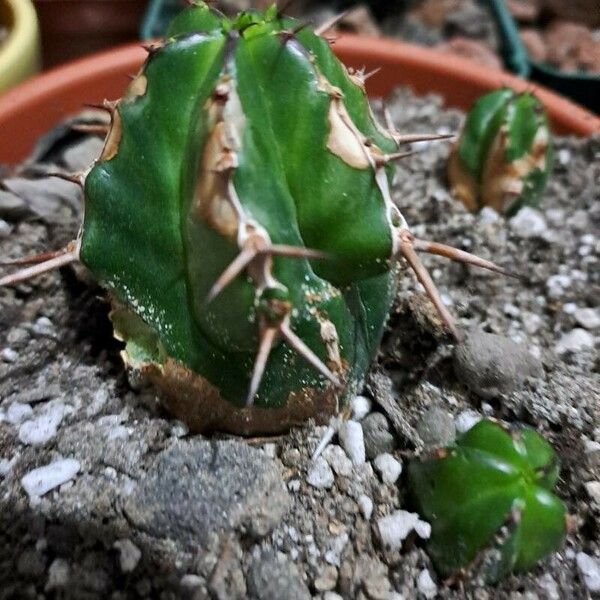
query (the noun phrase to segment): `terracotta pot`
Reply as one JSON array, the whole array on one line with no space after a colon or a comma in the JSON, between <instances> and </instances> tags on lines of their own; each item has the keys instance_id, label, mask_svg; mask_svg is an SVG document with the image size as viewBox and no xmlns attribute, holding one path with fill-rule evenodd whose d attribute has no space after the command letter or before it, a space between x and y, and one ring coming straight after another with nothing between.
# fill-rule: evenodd
<instances>
[{"instance_id":1,"label":"terracotta pot","mask_svg":"<svg viewBox=\"0 0 600 600\"><path fill-rule=\"evenodd\" d=\"M37 18L32 3L28 0L0 0L0 24L8 28L8 35L4 41L0 42L0 92L12 87L38 71L40 64L39 34Z\"/></svg>"},{"instance_id":2,"label":"terracotta pot","mask_svg":"<svg viewBox=\"0 0 600 600\"><path fill-rule=\"evenodd\" d=\"M147 4L147 0L34 0L40 23L44 68L48 68L56 65L94 52L138 39L138 32Z\"/></svg>"},{"instance_id":3,"label":"terracotta pot","mask_svg":"<svg viewBox=\"0 0 600 600\"><path fill-rule=\"evenodd\" d=\"M446 105L466 109L482 94L503 86L510 87L518 91L533 90L545 105L556 133L585 136L600 132L600 119L556 94L500 71L488 70L458 57L442 55L434 51L390 40L368 39L352 36L343 36L336 41L334 48L338 56L349 66L371 68L382 67L381 71L369 80L369 93L374 96L386 95L399 85L408 85L421 94L435 92L444 97ZM0 144L0 163L17 163L26 157L38 137L67 116L80 110L83 105L101 102L105 98L118 98L129 80L127 76L136 72L147 54L139 45L130 45L82 59L51 71L19 86L0 98L0 129L4 143Z\"/></svg>"}]
</instances>

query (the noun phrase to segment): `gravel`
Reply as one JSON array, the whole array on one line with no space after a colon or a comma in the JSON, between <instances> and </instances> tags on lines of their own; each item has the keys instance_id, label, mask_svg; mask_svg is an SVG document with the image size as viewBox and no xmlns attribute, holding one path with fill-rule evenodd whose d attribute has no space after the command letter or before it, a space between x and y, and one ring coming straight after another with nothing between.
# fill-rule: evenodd
<instances>
[{"instance_id":1,"label":"gravel","mask_svg":"<svg viewBox=\"0 0 600 600\"><path fill-rule=\"evenodd\" d=\"M126 377L110 327L104 293L69 268L0 292L0 592L8 597L115 599L142 597L202 599L312 597L320 600L424 598L435 585L438 598L586 598L600 586L599 546L600 508L593 499L600 477L600 379L597 347L600 282L599 206L600 140L558 139L558 161L543 201L525 226L487 210L474 217L453 201L445 188L444 163L449 148L444 144L421 145L418 153L399 163L392 195L416 235L470 250L528 278L505 278L426 255L422 257L467 339L452 348L413 277L403 273L377 363L352 406L352 420L333 428L332 441L314 463L310 457L327 428L310 424L273 440L244 440L229 436L195 437L164 413L153 391ZM447 430L465 431L484 414L512 426L526 424L539 430L558 451L562 467L557 490L577 526L569 532L565 545L529 572L513 575L491 589L474 576L455 589L439 580L424 547L432 528L410 511L403 472L393 484L383 481L380 454L405 465L424 448L418 429L431 406L440 410ZM0 184L0 218L11 227L9 236L0 236L0 255L11 258L60 247L78 232L81 201L77 187L43 178L28 183L26 171L11 173L11 193ZM463 116L457 111L443 111L437 98L415 99L408 91L399 91L387 103L399 131L456 132ZM43 154L47 165L60 166L72 137ZM327 487L310 486L307 476L317 460L327 475ZM556 347L575 334L575 344L559 354Z\"/></svg>"},{"instance_id":2,"label":"gravel","mask_svg":"<svg viewBox=\"0 0 600 600\"><path fill-rule=\"evenodd\" d=\"M385 453L376 457L373 462L375 469L381 476L383 482L389 485L394 484L400 476L402 472L402 463L397 460L390 454Z\"/></svg>"}]
</instances>

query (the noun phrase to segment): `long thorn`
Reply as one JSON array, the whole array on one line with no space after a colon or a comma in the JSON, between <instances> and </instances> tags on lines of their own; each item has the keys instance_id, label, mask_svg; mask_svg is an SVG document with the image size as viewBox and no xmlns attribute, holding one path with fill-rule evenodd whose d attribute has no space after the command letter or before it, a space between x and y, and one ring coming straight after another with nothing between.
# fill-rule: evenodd
<instances>
[{"instance_id":1,"label":"long thorn","mask_svg":"<svg viewBox=\"0 0 600 600\"><path fill-rule=\"evenodd\" d=\"M459 341L460 337L453 318L443 303L436 286L430 275L420 260L413 247L412 242L401 237L400 246L399 251L413 270L417 278L424 288L427 294L434 305L440 317L455 338Z\"/></svg>"},{"instance_id":2,"label":"long thorn","mask_svg":"<svg viewBox=\"0 0 600 600\"><path fill-rule=\"evenodd\" d=\"M361 77L363 81L364 82L365 82L372 77L378 73L382 70L382 67L377 67L370 71L371 72L364 73Z\"/></svg>"},{"instance_id":3,"label":"long thorn","mask_svg":"<svg viewBox=\"0 0 600 600\"><path fill-rule=\"evenodd\" d=\"M276 244L268 247L260 251L260 254L269 254L279 256L295 258L320 259L327 259L331 257L327 253L298 246Z\"/></svg>"},{"instance_id":4,"label":"long thorn","mask_svg":"<svg viewBox=\"0 0 600 600\"><path fill-rule=\"evenodd\" d=\"M204 304L208 304L222 292L224 288L228 286L248 265L257 255L257 250L253 248L243 248L240 252L219 277L210 289Z\"/></svg>"},{"instance_id":5,"label":"long thorn","mask_svg":"<svg viewBox=\"0 0 600 600\"><path fill-rule=\"evenodd\" d=\"M328 31L334 27L348 15L354 9L349 9L340 13L329 19L322 24L314 30L314 33L319 36L321 36Z\"/></svg>"},{"instance_id":6,"label":"long thorn","mask_svg":"<svg viewBox=\"0 0 600 600\"><path fill-rule=\"evenodd\" d=\"M81 133L92 135L104 136L108 134L110 130L110 126L107 124L96 124L76 123L71 125L71 129L76 132Z\"/></svg>"},{"instance_id":7,"label":"long thorn","mask_svg":"<svg viewBox=\"0 0 600 600\"><path fill-rule=\"evenodd\" d=\"M260 341L257 356L254 364L252 376L246 402L246 407L253 406L254 399L260 385L266 367L267 361L277 333L277 327L269 327L264 329Z\"/></svg>"},{"instance_id":8,"label":"long thorn","mask_svg":"<svg viewBox=\"0 0 600 600\"><path fill-rule=\"evenodd\" d=\"M419 153L414 151L410 151L408 152L401 152L390 154L385 154L382 160L386 164L394 161L401 160Z\"/></svg>"},{"instance_id":9,"label":"long thorn","mask_svg":"<svg viewBox=\"0 0 600 600\"><path fill-rule=\"evenodd\" d=\"M423 251L432 254L448 258L454 261L479 267L499 273L506 276L522 279L523 276L509 272L492 262L465 251L439 243L413 238L413 246L416 251Z\"/></svg>"},{"instance_id":10,"label":"long thorn","mask_svg":"<svg viewBox=\"0 0 600 600\"><path fill-rule=\"evenodd\" d=\"M399 145L403 144L420 142L433 141L439 141L452 139L456 137L456 134L400 134L398 133L394 135L394 140Z\"/></svg>"},{"instance_id":11,"label":"long thorn","mask_svg":"<svg viewBox=\"0 0 600 600\"><path fill-rule=\"evenodd\" d=\"M63 255L73 250L73 249L68 246L56 251L50 251L13 260L0 262L0 266L19 266L37 264L50 260Z\"/></svg>"},{"instance_id":12,"label":"long thorn","mask_svg":"<svg viewBox=\"0 0 600 600\"><path fill-rule=\"evenodd\" d=\"M37 264L7 276L0 278L0 287L15 284L56 269L60 268L78 260L80 255L77 246L75 249L60 255L45 262Z\"/></svg>"},{"instance_id":13,"label":"long thorn","mask_svg":"<svg viewBox=\"0 0 600 600\"><path fill-rule=\"evenodd\" d=\"M75 173L71 174L58 171L49 171L44 174L48 177L55 177L75 184L83 188L84 182L84 178L82 173Z\"/></svg>"},{"instance_id":14,"label":"long thorn","mask_svg":"<svg viewBox=\"0 0 600 600\"><path fill-rule=\"evenodd\" d=\"M281 325L279 331L289 345L309 363L328 379L337 387L341 387L340 381L311 349L292 331L288 324L284 322Z\"/></svg>"}]
</instances>

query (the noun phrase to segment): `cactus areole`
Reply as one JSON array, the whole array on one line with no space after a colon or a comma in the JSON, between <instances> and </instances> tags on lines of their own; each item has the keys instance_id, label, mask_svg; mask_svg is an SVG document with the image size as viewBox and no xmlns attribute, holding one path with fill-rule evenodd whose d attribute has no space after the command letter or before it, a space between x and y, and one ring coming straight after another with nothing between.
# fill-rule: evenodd
<instances>
[{"instance_id":1,"label":"cactus areole","mask_svg":"<svg viewBox=\"0 0 600 600\"><path fill-rule=\"evenodd\" d=\"M390 182L394 161L407 155L397 150L402 143L444 136L401 135L376 123L366 98L363 73L347 70L333 55L326 39L279 14L276 7L227 19L200 2L177 15L164 42L150 49L148 58L119 101L104 103L112 118L102 155L88 171L71 177L85 190L85 216L78 239L58 253L28 260L37 264L0 279L0 285L12 284L73 261L81 261L112 296L114 334L126 344L122 355L128 365L143 372L162 392L168 408L194 430L219 429L246 434L281 431L312 416L321 417L335 413L349 395L357 391L376 352L392 301L402 257L412 267L453 334L452 320L415 252L421 250L500 271L495 265L449 247L414 239L390 195Z\"/></svg>"}]
</instances>

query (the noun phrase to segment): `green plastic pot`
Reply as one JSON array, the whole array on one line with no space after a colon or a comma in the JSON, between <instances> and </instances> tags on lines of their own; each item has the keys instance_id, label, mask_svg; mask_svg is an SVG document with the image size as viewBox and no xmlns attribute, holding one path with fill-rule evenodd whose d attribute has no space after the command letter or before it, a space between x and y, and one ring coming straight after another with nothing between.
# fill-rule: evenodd
<instances>
[{"instance_id":1,"label":"green plastic pot","mask_svg":"<svg viewBox=\"0 0 600 600\"><path fill-rule=\"evenodd\" d=\"M506 66L516 74L540 83L549 88L553 89L595 112L600 114L600 76L576 72L566 73L558 70L548 65L536 62L530 59L520 38L517 25L506 7L504 0L481 0L487 4L495 16L503 46L502 53Z\"/></svg>"}]
</instances>

